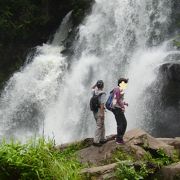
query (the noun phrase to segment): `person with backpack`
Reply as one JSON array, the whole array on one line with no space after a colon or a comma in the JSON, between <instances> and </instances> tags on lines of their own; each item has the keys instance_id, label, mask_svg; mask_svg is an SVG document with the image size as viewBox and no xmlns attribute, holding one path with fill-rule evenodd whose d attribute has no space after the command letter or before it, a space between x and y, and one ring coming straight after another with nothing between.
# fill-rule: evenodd
<instances>
[{"instance_id":1,"label":"person with backpack","mask_svg":"<svg viewBox=\"0 0 180 180\"><path fill-rule=\"evenodd\" d=\"M104 107L106 99L106 94L103 90L104 86L104 82L102 80L98 80L96 84L92 87L92 95L93 95L90 100L90 108L93 112L94 117L96 122L96 127L94 140L93 145L96 146L101 146L102 144L107 142L107 140L105 138L105 126L104 122L105 118L105 107Z\"/></svg>"},{"instance_id":2,"label":"person with backpack","mask_svg":"<svg viewBox=\"0 0 180 180\"><path fill-rule=\"evenodd\" d=\"M111 111L112 111L115 117L117 124L117 132L116 143L119 144L124 144L123 136L124 136L127 126L127 122L126 118L124 114L125 110L125 105L128 106L128 103L124 102L124 89L126 88L128 81L128 79L124 78L120 78L118 81L118 87L114 88L113 92L112 107Z\"/></svg>"}]
</instances>

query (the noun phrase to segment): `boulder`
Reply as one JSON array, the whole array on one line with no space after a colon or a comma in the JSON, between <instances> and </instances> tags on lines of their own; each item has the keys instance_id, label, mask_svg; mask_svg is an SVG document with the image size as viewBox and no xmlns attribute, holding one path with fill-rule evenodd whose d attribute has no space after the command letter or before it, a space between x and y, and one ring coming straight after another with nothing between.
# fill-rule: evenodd
<instances>
[{"instance_id":1,"label":"boulder","mask_svg":"<svg viewBox=\"0 0 180 180\"><path fill-rule=\"evenodd\" d=\"M84 174L89 177L96 177L95 179L109 179L113 178L114 180L114 176L115 174L113 173L116 169L118 165L118 163L114 163L106 165L96 167L86 168L82 170L81 169L81 174ZM138 168L142 166L142 162L136 162L134 163L130 161L126 160L119 162L122 164L131 166L138 167ZM90 178L92 179L94 178Z\"/></svg>"},{"instance_id":2,"label":"boulder","mask_svg":"<svg viewBox=\"0 0 180 180\"><path fill-rule=\"evenodd\" d=\"M144 157L144 156L147 152L141 147L137 145L135 145L132 143L127 143L127 144L129 147L131 151L134 155L134 157L138 160L142 160L140 159Z\"/></svg>"},{"instance_id":3,"label":"boulder","mask_svg":"<svg viewBox=\"0 0 180 180\"><path fill-rule=\"evenodd\" d=\"M180 180L180 162L176 163L175 163L168 166L165 166L157 173L156 177L159 179L166 180L173 180L177 179L175 180Z\"/></svg>"},{"instance_id":4,"label":"boulder","mask_svg":"<svg viewBox=\"0 0 180 180\"><path fill-rule=\"evenodd\" d=\"M146 154L146 150L145 150L141 147L132 143L126 142L122 145L119 145L115 143L115 140L110 140L105 144L100 147L96 147L92 145L92 146L85 148L79 151L78 152L79 160L83 163L91 163L99 165L101 165L101 162L106 161L108 161L108 159L111 159L113 153L116 151L120 150L131 153L133 154L135 158L139 160L140 159Z\"/></svg>"},{"instance_id":5,"label":"boulder","mask_svg":"<svg viewBox=\"0 0 180 180\"><path fill-rule=\"evenodd\" d=\"M73 145L77 145L77 144L81 145L82 148L85 147L83 148L91 146L93 143L93 138L85 138L85 139L78 141L67 143L55 146L54 148L58 150L63 150L68 147ZM112 135L106 136L107 141L110 141L115 139L116 137L115 133L114 135L113 133Z\"/></svg>"},{"instance_id":6,"label":"boulder","mask_svg":"<svg viewBox=\"0 0 180 180\"><path fill-rule=\"evenodd\" d=\"M97 147L92 145L89 147L83 149L79 151L78 152L79 160L83 163L91 163L100 165L102 161L107 159L111 157L113 152L118 148L121 147L115 143L115 140L110 140L112 141L109 141L100 147Z\"/></svg>"},{"instance_id":7,"label":"boulder","mask_svg":"<svg viewBox=\"0 0 180 180\"><path fill-rule=\"evenodd\" d=\"M89 173L87 174L97 175L97 174L101 175L105 173L109 172L115 169L117 165L117 163L114 163L110 164L102 166L97 167L87 168L83 169L81 172L82 174L86 173L85 174Z\"/></svg>"},{"instance_id":8,"label":"boulder","mask_svg":"<svg viewBox=\"0 0 180 180\"><path fill-rule=\"evenodd\" d=\"M180 82L180 63L167 63L163 64L160 68L160 72L164 74L167 78L169 81L176 81Z\"/></svg>"},{"instance_id":9,"label":"boulder","mask_svg":"<svg viewBox=\"0 0 180 180\"><path fill-rule=\"evenodd\" d=\"M132 145L137 145L141 147L146 150L152 151L160 149L164 150L165 152L168 156L172 156L173 155L174 147L167 144L162 141L159 140L153 137L144 131L140 129L135 129L128 131L125 135L125 141Z\"/></svg>"},{"instance_id":10,"label":"boulder","mask_svg":"<svg viewBox=\"0 0 180 180\"><path fill-rule=\"evenodd\" d=\"M156 139L164 142L169 145L174 146L174 148L180 150L180 137L176 137L174 138L156 138Z\"/></svg>"}]
</instances>

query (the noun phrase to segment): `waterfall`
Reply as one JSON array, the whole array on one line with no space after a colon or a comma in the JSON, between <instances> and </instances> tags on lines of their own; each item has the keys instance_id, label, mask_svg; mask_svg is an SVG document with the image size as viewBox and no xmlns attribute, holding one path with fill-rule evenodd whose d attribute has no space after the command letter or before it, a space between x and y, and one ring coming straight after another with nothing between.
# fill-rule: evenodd
<instances>
[{"instance_id":1,"label":"waterfall","mask_svg":"<svg viewBox=\"0 0 180 180\"><path fill-rule=\"evenodd\" d=\"M20 71L14 74L8 82L1 97L0 111L1 130L1 135L9 133L19 137L26 135L35 133L40 135L44 134L47 136L54 137L57 143L67 142L89 136L93 136L95 124L92 114L89 109L89 101L91 94L91 86L99 79L103 79L105 83L105 91L108 93L113 87L117 85L117 79L122 76L129 78L129 85L125 97L129 104L126 113L129 128L140 127L148 111L145 107L148 97L146 97L145 92L157 78L157 68L166 58L173 51L167 50L168 44L167 38L171 12L171 0L150 0L146 1L142 0L115 0L111 1L103 0L96 0L91 13L79 27L78 39L74 44L74 54L71 58L71 64L67 70L67 57L60 55L62 36L61 37L62 30L57 32L51 44L45 44L37 48L34 58ZM115 133L115 121L111 112L106 112L106 134Z\"/></svg>"},{"instance_id":2,"label":"waterfall","mask_svg":"<svg viewBox=\"0 0 180 180\"><path fill-rule=\"evenodd\" d=\"M45 113L50 105L54 102L57 96L64 75L67 70L68 63L65 57L64 58L60 52L65 48L62 46L62 42L66 37L68 32L71 25L70 17L72 16L70 11L63 20L60 27L55 34L53 39L53 43L49 44L49 43L37 47L35 52L33 56L28 56L24 67L23 67L11 77L1 95L0 102L0 136L4 135L7 137L15 136L14 137L21 140L25 140L29 137L36 135L44 135L44 123ZM57 43L57 38L59 40Z\"/></svg>"}]
</instances>

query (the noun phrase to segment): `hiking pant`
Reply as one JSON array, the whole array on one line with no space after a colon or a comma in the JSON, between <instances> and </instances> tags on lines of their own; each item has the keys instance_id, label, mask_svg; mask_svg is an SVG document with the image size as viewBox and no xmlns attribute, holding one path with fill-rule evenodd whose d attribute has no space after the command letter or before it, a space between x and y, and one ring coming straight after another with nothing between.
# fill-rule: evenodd
<instances>
[{"instance_id":1,"label":"hiking pant","mask_svg":"<svg viewBox=\"0 0 180 180\"><path fill-rule=\"evenodd\" d=\"M95 120L96 120L96 128L95 132L94 143L99 143L99 142L104 140L105 138L105 131L104 118L103 118L98 115L100 115L100 111L99 109L97 113L93 112Z\"/></svg>"},{"instance_id":2,"label":"hiking pant","mask_svg":"<svg viewBox=\"0 0 180 180\"><path fill-rule=\"evenodd\" d=\"M123 140L123 137L125 133L127 126L127 122L123 111L119 108L116 108L112 110L113 113L115 117L117 124L117 136L116 141Z\"/></svg>"}]
</instances>

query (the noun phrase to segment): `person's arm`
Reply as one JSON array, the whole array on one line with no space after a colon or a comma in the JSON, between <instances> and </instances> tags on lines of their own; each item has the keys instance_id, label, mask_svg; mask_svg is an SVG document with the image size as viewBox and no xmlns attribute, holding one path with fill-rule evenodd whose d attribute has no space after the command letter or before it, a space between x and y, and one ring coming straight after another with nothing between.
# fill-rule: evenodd
<instances>
[{"instance_id":1,"label":"person's arm","mask_svg":"<svg viewBox=\"0 0 180 180\"><path fill-rule=\"evenodd\" d=\"M122 90L120 90L120 96L123 96L124 95L124 91ZM124 101L121 102L123 102L123 106L128 106L128 103ZM124 108L125 110L125 107Z\"/></svg>"},{"instance_id":2,"label":"person's arm","mask_svg":"<svg viewBox=\"0 0 180 180\"><path fill-rule=\"evenodd\" d=\"M100 118L101 116L104 120L105 111L104 107L104 103L102 104L100 104Z\"/></svg>"},{"instance_id":3,"label":"person's arm","mask_svg":"<svg viewBox=\"0 0 180 180\"><path fill-rule=\"evenodd\" d=\"M127 104L123 101L122 96L124 95L124 91L123 90L119 90L118 93L118 98L117 102L118 104L121 108L124 113L125 110L125 104Z\"/></svg>"},{"instance_id":4,"label":"person's arm","mask_svg":"<svg viewBox=\"0 0 180 180\"><path fill-rule=\"evenodd\" d=\"M95 89L96 87L96 83L93 87L92 85L92 89Z\"/></svg>"},{"instance_id":5,"label":"person's arm","mask_svg":"<svg viewBox=\"0 0 180 180\"><path fill-rule=\"evenodd\" d=\"M94 95L96 87L96 83L93 87L92 85L91 92L92 90L92 95Z\"/></svg>"},{"instance_id":6,"label":"person's arm","mask_svg":"<svg viewBox=\"0 0 180 180\"><path fill-rule=\"evenodd\" d=\"M117 90L116 87L113 91L113 95L112 106L114 107L117 103L118 98L117 97Z\"/></svg>"},{"instance_id":7,"label":"person's arm","mask_svg":"<svg viewBox=\"0 0 180 180\"><path fill-rule=\"evenodd\" d=\"M101 96L100 101L101 102L100 107L100 115L102 118L103 119L104 119L105 113L105 105L106 99L106 95L104 92Z\"/></svg>"}]
</instances>

